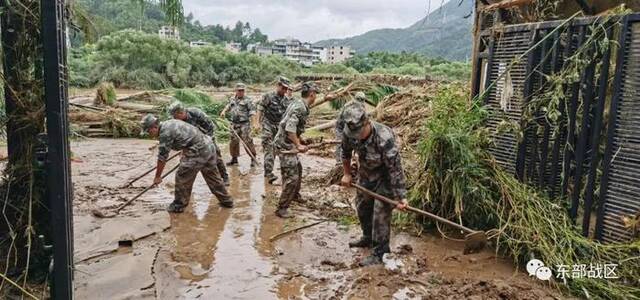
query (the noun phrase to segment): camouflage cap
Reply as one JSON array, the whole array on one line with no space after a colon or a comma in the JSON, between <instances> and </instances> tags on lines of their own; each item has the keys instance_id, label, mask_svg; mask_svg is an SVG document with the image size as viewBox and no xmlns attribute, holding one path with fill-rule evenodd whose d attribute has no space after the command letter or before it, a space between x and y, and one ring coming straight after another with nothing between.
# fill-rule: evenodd
<instances>
[{"instance_id":1,"label":"camouflage cap","mask_svg":"<svg viewBox=\"0 0 640 300\"><path fill-rule=\"evenodd\" d=\"M245 90L246 87L244 83L240 83L240 82L236 84L235 88L237 91L241 90Z\"/></svg>"},{"instance_id":2,"label":"camouflage cap","mask_svg":"<svg viewBox=\"0 0 640 300\"><path fill-rule=\"evenodd\" d=\"M360 103L352 103L354 104L345 106L343 111L342 116L345 122L344 134L350 138L357 139L359 138L364 127L368 120L368 116L365 107Z\"/></svg>"},{"instance_id":3,"label":"camouflage cap","mask_svg":"<svg viewBox=\"0 0 640 300\"><path fill-rule=\"evenodd\" d=\"M146 114L142 119L140 124L144 132L148 131L152 126L158 124L158 118L156 117L152 114Z\"/></svg>"},{"instance_id":4,"label":"camouflage cap","mask_svg":"<svg viewBox=\"0 0 640 300\"><path fill-rule=\"evenodd\" d=\"M291 89L290 84L290 80L287 78L283 76L280 76L278 79L278 84L282 85L287 88L290 89Z\"/></svg>"},{"instance_id":5,"label":"camouflage cap","mask_svg":"<svg viewBox=\"0 0 640 300\"><path fill-rule=\"evenodd\" d=\"M355 99L359 101L366 101L367 99L367 98L364 92L357 92L354 96Z\"/></svg>"},{"instance_id":6,"label":"camouflage cap","mask_svg":"<svg viewBox=\"0 0 640 300\"><path fill-rule=\"evenodd\" d=\"M174 116L176 113L184 111L185 109L184 105L180 102L176 101L177 102L173 102L168 108L168 111L171 116Z\"/></svg>"},{"instance_id":7,"label":"camouflage cap","mask_svg":"<svg viewBox=\"0 0 640 300\"><path fill-rule=\"evenodd\" d=\"M306 82L302 84L301 88L301 92L310 92L312 91L319 92L319 88L317 86L314 82Z\"/></svg>"}]
</instances>

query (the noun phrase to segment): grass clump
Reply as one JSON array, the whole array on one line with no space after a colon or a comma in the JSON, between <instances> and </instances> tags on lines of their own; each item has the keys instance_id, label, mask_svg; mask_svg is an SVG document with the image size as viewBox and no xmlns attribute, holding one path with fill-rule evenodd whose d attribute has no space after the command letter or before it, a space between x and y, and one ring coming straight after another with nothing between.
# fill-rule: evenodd
<instances>
[{"instance_id":1,"label":"grass clump","mask_svg":"<svg viewBox=\"0 0 640 300\"><path fill-rule=\"evenodd\" d=\"M103 82L98 86L95 99L94 100L94 104L97 106L114 106L117 100L117 97L114 85L109 82Z\"/></svg>"}]
</instances>

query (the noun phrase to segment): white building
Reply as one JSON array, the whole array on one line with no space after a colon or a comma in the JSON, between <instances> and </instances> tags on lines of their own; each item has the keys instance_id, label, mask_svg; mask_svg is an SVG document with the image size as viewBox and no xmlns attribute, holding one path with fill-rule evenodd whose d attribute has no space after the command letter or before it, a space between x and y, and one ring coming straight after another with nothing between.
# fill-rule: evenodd
<instances>
[{"instance_id":1,"label":"white building","mask_svg":"<svg viewBox=\"0 0 640 300\"><path fill-rule=\"evenodd\" d=\"M309 43L304 43L295 39L283 39L279 40L276 40L271 48L272 54L281 55L287 59L301 64L305 66L310 66L324 62L323 57L326 57L325 53L321 47L315 47ZM261 53L267 53L267 49L261 49Z\"/></svg>"},{"instance_id":2,"label":"white building","mask_svg":"<svg viewBox=\"0 0 640 300\"><path fill-rule=\"evenodd\" d=\"M327 49L327 55L328 57L327 62L330 64L334 64L343 62L348 59L352 57L355 55L355 50L353 50L348 46L332 46L328 48Z\"/></svg>"},{"instance_id":3,"label":"white building","mask_svg":"<svg viewBox=\"0 0 640 300\"><path fill-rule=\"evenodd\" d=\"M159 35L161 38L170 39L180 40L180 33L178 28L173 26L162 26L159 31Z\"/></svg>"},{"instance_id":4,"label":"white building","mask_svg":"<svg viewBox=\"0 0 640 300\"><path fill-rule=\"evenodd\" d=\"M270 46L266 46L258 45L254 47L253 52L258 55L261 56L273 55L273 48Z\"/></svg>"},{"instance_id":5,"label":"white building","mask_svg":"<svg viewBox=\"0 0 640 300\"><path fill-rule=\"evenodd\" d=\"M327 48L315 46L312 46L312 49L314 53L314 55L320 63L327 63L328 61L328 52Z\"/></svg>"},{"instance_id":6,"label":"white building","mask_svg":"<svg viewBox=\"0 0 640 300\"><path fill-rule=\"evenodd\" d=\"M211 45L211 43L200 40L196 41L192 41L189 43L190 47L196 48L198 47L202 47Z\"/></svg>"},{"instance_id":7,"label":"white building","mask_svg":"<svg viewBox=\"0 0 640 300\"><path fill-rule=\"evenodd\" d=\"M240 43L230 42L232 43L226 43L225 45L225 49L230 52L234 53L238 53L241 52L242 46Z\"/></svg>"}]
</instances>

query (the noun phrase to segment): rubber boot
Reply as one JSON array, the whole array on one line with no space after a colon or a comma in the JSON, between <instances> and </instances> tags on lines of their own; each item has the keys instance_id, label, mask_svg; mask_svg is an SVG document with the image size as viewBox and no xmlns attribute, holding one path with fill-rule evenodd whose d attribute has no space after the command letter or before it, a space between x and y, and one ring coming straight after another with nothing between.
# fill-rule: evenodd
<instances>
[{"instance_id":1,"label":"rubber boot","mask_svg":"<svg viewBox=\"0 0 640 300\"><path fill-rule=\"evenodd\" d=\"M233 157L230 161L225 164L228 166L237 165L238 163L237 157Z\"/></svg>"}]
</instances>

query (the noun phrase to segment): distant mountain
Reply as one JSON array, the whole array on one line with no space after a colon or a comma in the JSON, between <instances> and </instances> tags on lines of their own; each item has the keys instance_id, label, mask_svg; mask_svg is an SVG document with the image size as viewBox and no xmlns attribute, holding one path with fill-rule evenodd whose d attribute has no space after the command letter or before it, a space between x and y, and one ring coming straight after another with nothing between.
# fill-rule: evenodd
<instances>
[{"instance_id":1,"label":"distant mountain","mask_svg":"<svg viewBox=\"0 0 640 300\"><path fill-rule=\"evenodd\" d=\"M459 0L451 0L444 5L410 27L402 29L381 29L370 31L361 35L343 39L333 39L316 42L317 46L348 45L355 49L357 53L365 53L379 51L400 52L404 51L421 53L431 57L440 57L452 60L469 60L472 50L473 0L462 0L461 6Z\"/></svg>"}]
</instances>

